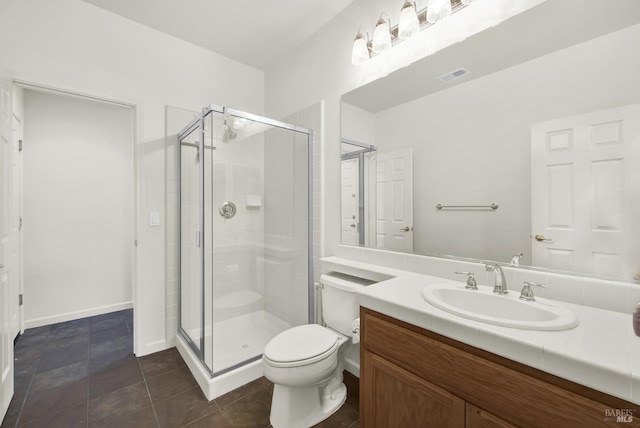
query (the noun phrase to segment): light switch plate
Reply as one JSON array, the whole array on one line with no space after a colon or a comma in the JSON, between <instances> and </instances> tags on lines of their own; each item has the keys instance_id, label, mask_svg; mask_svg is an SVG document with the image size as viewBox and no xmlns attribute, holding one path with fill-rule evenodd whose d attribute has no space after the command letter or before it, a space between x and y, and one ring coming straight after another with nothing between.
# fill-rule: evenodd
<instances>
[{"instance_id":1,"label":"light switch plate","mask_svg":"<svg viewBox=\"0 0 640 428\"><path fill-rule=\"evenodd\" d=\"M160 213L158 212L150 212L149 215L149 225L153 227L157 227L160 226Z\"/></svg>"}]
</instances>

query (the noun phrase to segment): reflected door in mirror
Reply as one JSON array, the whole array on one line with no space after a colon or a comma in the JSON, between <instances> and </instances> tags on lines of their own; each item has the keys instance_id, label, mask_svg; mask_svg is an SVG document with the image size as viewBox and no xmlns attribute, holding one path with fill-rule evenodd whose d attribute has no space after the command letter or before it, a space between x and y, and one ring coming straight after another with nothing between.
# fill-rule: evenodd
<instances>
[{"instance_id":1,"label":"reflected door in mirror","mask_svg":"<svg viewBox=\"0 0 640 428\"><path fill-rule=\"evenodd\" d=\"M536 124L532 125L532 237L533 265L557 269L632 279L640 268L640 255L634 243L637 239L639 229L636 225L640 209L640 202L637 197L640 189L640 169L632 166L640 164L640 103Z\"/></svg>"},{"instance_id":2,"label":"reflected door in mirror","mask_svg":"<svg viewBox=\"0 0 640 428\"><path fill-rule=\"evenodd\" d=\"M360 240L358 222L359 224L359 202L360 198L359 191L359 158L342 160L341 169L341 238L342 242L347 244L358 245Z\"/></svg>"},{"instance_id":3,"label":"reflected door in mirror","mask_svg":"<svg viewBox=\"0 0 640 428\"><path fill-rule=\"evenodd\" d=\"M413 251L413 148L407 148L386 152L378 152L377 162L376 203L376 244L377 248L407 251Z\"/></svg>"}]
</instances>

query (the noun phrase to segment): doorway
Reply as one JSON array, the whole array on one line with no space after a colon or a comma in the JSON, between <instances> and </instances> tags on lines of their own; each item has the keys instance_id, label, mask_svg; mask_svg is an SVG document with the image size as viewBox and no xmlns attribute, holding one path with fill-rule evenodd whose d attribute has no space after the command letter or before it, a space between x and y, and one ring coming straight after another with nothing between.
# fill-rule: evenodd
<instances>
[{"instance_id":1,"label":"doorway","mask_svg":"<svg viewBox=\"0 0 640 428\"><path fill-rule=\"evenodd\" d=\"M24 314L24 328L31 328L126 309L133 308L135 206L135 109L131 106L26 86L18 89L24 90L23 156L23 228L22 235Z\"/></svg>"}]
</instances>

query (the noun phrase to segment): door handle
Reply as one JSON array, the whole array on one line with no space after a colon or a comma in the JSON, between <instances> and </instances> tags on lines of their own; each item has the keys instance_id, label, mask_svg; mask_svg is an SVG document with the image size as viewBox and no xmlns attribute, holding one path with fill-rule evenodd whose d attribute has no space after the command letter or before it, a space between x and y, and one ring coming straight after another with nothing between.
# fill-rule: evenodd
<instances>
[{"instance_id":1,"label":"door handle","mask_svg":"<svg viewBox=\"0 0 640 428\"><path fill-rule=\"evenodd\" d=\"M350 226L353 228L357 227L356 226L356 224L351 224Z\"/></svg>"},{"instance_id":2,"label":"door handle","mask_svg":"<svg viewBox=\"0 0 640 428\"><path fill-rule=\"evenodd\" d=\"M549 238L545 238L544 235L538 234L533 238L535 239L539 242L552 242L553 240Z\"/></svg>"},{"instance_id":3,"label":"door handle","mask_svg":"<svg viewBox=\"0 0 640 428\"><path fill-rule=\"evenodd\" d=\"M400 231L408 232L412 230L412 227L411 229L408 225L407 227L401 228Z\"/></svg>"}]
</instances>

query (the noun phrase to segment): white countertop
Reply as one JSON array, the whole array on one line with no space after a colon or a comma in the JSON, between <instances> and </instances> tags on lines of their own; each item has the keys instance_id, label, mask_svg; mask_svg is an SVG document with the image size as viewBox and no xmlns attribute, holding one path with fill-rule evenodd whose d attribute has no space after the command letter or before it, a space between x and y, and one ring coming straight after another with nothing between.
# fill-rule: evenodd
<instances>
[{"instance_id":1,"label":"white countertop","mask_svg":"<svg viewBox=\"0 0 640 428\"><path fill-rule=\"evenodd\" d=\"M558 301L554 302L574 312L579 322L577 327L562 331L532 331L496 326L462 318L443 311L424 301L420 293L426 285L453 281L438 277L382 267L335 257L324 258L325 270L334 270L356 275L366 272L374 279L382 281L364 288L356 293L356 302L362 306L414 325L572 381L640 405L640 338L633 332L632 315Z\"/></svg>"}]
</instances>

